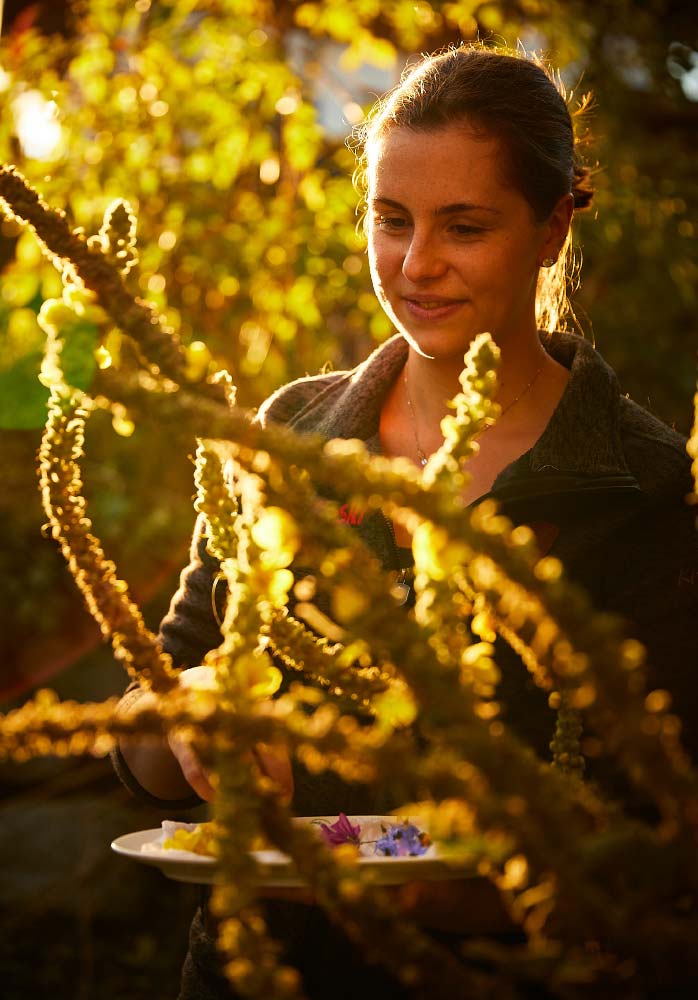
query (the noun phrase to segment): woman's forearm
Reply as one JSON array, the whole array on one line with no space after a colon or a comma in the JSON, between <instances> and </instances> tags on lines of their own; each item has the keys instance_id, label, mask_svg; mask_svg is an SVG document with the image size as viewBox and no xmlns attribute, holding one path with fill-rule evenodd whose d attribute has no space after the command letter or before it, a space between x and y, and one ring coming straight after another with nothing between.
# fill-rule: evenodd
<instances>
[{"instance_id":1,"label":"woman's forearm","mask_svg":"<svg viewBox=\"0 0 698 1000\"><path fill-rule=\"evenodd\" d=\"M149 738L145 740L124 736L119 739L118 746L123 761L133 777L147 793L157 798L170 801L190 799L194 790L185 777L179 762L172 751L166 738L159 739ZM146 707L147 702L155 700L155 696L149 691L136 689L129 691L122 699L116 711L120 714L127 714L137 707L141 709Z\"/></svg>"},{"instance_id":2,"label":"woman's forearm","mask_svg":"<svg viewBox=\"0 0 698 1000\"><path fill-rule=\"evenodd\" d=\"M215 796L215 779L202 765L191 744L177 733L171 733L169 737L141 739L129 736L120 737L118 748L122 760L115 762L130 773L121 777L128 786L131 778L149 795L161 800L174 801L190 799L195 792L203 801L212 802ZM293 797L294 785L290 757L285 747L259 744L250 758L275 785L283 801L288 805ZM134 688L121 699L116 712L123 715L157 705L157 698L152 692ZM211 670L207 667L198 667L185 672L180 677L180 683L195 688L197 680L204 688L211 683Z\"/></svg>"}]
</instances>

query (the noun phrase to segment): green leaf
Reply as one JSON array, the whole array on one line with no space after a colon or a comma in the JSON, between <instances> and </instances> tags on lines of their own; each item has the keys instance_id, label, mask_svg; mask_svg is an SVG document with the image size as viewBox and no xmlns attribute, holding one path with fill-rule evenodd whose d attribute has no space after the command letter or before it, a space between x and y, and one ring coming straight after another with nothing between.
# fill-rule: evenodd
<instances>
[{"instance_id":1,"label":"green leaf","mask_svg":"<svg viewBox=\"0 0 698 1000\"><path fill-rule=\"evenodd\" d=\"M48 397L48 391L38 380L42 357L40 351L22 356L11 368L0 372L0 429L34 429L42 426L46 418L46 405Z\"/></svg>"},{"instance_id":2,"label":"green leaf","mask_svg":"<svg viewBox=\"0 0 698 1000\"><path fill-rule=\"evenodd\" d=\"M96 366L95 351L98 345L98 329L95 325L84 323L71 328L70 335L65 344L61 353L61 360L66 382L73 387L84 390L89 388Z\"/></svg>"},{"instance_id":3,"label":"green leaf","mask_svg":"<svg viewBox=\"0 0 698 1000\"><path fill-rule=\"evenodd\" d=\"M46 406L50 392L38 379L43 353L33 350L19 358L8 368L0 372L0 429L35 429L43 426L46 418ZM92 325L84 324L73 327L61 353L61 361L66 382L75 388L88 390L96 367L95 351L97 344L97 328Z\"/></svg>"}]
</instances>

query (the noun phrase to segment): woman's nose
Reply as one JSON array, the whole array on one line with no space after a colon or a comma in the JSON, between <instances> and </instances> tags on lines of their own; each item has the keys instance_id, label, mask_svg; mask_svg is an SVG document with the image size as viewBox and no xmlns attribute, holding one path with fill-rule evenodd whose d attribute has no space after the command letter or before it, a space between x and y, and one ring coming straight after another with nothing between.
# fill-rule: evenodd
<instances>
[{"instance_id":1,"label":"woman's nose","mask_svg":"<svg viewBox=\"0 0 698 1000\"><path fill-rule=\"evenodd\" d=\"M447 264L439 248L437 240L432 235L414 231L403 260L402 271L405 278L415 284L441 276L445 271Z\"/></svg>"}]
</instances>

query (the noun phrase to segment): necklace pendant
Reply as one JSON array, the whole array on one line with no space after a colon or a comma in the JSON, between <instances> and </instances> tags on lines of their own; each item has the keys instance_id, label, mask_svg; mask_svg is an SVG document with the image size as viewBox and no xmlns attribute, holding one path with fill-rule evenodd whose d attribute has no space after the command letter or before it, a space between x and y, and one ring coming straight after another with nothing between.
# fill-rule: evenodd
<instances>
[{"instance_id":1,"label":"necklace pendant","mask_svg":"<svg viewBox=\"0 0 698 1000\"><path fill-rule=\"evenodd\" d=\"M398 606L406 604L409 598L411 588L407 583L399 582L394 585L391 592Z\"/></svg>"},{"instance_id":2,"label":"necklace pendant","mask_svg":"<svg viewBox=\"0 0 698 1000\"><path fill-rule=\"evenodd\" d=\"M413 574L409 569L405 568L397 572L397 578L390 591L398 606L406 604L410 596L413 580Z\"/></svg>"},{"instance_id":3,"label":"necklace pendant","mask_svg":"<svg viewBox=\"0 0 698 1000\"><path fill-rule=\"evenodd\" d=\"M425 456L421 456L419 460L422 467L425 467L429 459Z\"/></svg>"}]
</instances>

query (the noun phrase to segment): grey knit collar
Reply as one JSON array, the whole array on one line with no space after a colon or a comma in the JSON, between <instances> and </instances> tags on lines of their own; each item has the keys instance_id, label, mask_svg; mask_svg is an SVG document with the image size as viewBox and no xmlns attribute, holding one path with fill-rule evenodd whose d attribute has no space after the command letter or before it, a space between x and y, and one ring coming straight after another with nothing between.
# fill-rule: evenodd
<instances>
[{"instance_id":1,"label":"grey knit collar","mask_svg":"<svg viewBox=\"0 0 698 1000\"><path fill-rule=\"evenodd\" d=\"M629 470L623 452L620 431L620 388L615 374L589 342L577 335L562 333L541 336L544 347L555 360L570 370L570 377L564 393L545 431L532 449L505 470L502 476L526 469L533 472L549 467L561 471L592 475L627 474ZM379 427L381 408L387 393L404 366L407 356L407 343L401 335L396 335L377 348L366 360L325 389L291 423L296 431L312 430L328 438L337 437L363 439L371 452L380 452Z\"/></svg>"}]
</instances>

